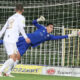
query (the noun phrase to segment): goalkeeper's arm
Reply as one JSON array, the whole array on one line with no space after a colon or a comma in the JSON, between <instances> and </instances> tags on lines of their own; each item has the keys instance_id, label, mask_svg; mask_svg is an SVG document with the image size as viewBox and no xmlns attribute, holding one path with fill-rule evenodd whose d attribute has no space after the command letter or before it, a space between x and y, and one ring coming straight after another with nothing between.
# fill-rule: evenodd
<instances>
[{"instance_id":1,"label":"goalkeeper's arm","mask_svg":"<svg viewBox=\"0 0 80 80\"><path fill-rule=\"evenodd\" d=\"M32 24L33 24L39 29L44 27L44 26L39 24L38 22L41 21L45 21L45 19L42 15L41 17L35 20L33 20Z\"/></svg>"},{"instance_id":2,"label":"goalkeeper's arm","mask_svg":"<svg viewBox=\"0 0 80 80\"><path fill-rule=\"evenodd\" d=\"M37 19L37 22L41 21L45 21L45 17L43 16L39 16L41 17Z\"/></svg>"},{"instance_id":3,"label":"goalkeeper's arm","mask_svg":"<svg viewBox=\"0 0 80 80\"><path fill-rule=\"evenodd\" d=\"M72 31L72 33L67 35L57 36L53 36L55 35L50 34L50 36L49 40L56 40L68 38L72 37L77 36L77 31Z\"/></svg>"}]
</instances>

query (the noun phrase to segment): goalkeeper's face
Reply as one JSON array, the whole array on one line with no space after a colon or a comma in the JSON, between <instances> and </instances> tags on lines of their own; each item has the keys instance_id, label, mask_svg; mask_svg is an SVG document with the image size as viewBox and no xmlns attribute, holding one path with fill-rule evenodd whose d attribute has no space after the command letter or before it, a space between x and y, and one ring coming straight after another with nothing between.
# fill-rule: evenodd
<instances>
[{"instance_id":1,"label":"goalkeeper's face","mask_svg":"<svg viewBox=\"0 0 80 80\"><path fill-rule=\"evenodd\" d=\"M47 26L47 32L50 33L53 31L53 25L51 24Z\"/></svg>"}]
</instances>

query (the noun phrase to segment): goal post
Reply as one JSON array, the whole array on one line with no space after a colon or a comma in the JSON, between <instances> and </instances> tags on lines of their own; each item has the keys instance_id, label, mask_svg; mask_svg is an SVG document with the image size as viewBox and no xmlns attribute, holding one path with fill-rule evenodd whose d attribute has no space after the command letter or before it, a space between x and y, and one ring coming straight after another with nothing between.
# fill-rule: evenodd
<instances>
[{"instance_id":1,"label":"goal post","mask_svg":"<svg viewBox=\"0 0 80 80\"><path fill-rule=\"evenodd\" d=\"M68 67L76 67L74 66L78 67L80 64L80 60L79 62L80 58L79 55L80 51L79 47L80 49L79 45L80 47L80 43L79 40L80 42L80 37L71 37L71 38L63 40L62 46L63 44L62 51L62 66L66 66L65 65ZM79 31L80 29L72 29L64 28L64 33L62 34L66 35L66 33L68 34L72 34L70 33L74 30Z\"/></svg>"},{"instance_id":2,"label":"goal post","mask_svg":"<svg viewBox=\"0 0 80 80\"><path fill-rule=\"evenodd\" d=\"M65 60L65 39L63 39L62 42L62 61L61 66L63 66L64 68ZM62 35L65 35L65 30L63 25L62 28Z\"/></svg>"}]
</instances>

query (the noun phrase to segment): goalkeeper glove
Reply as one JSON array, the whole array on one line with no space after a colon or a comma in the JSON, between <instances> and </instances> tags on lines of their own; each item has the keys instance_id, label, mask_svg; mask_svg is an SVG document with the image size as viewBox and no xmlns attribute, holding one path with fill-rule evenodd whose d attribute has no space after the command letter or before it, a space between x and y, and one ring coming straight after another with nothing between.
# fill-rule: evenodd
<instances>
[{"instance_id":1,"label":"goalkeeper glove","mask_svg":"<svg viewBox=\"0 0 80 80\"><path fill-rule=\"evenodd\" d=\"M41 21L45 21L45 17L43 16L39 16L41 17L37 19L37 22Z\"/></svg>"},{"instance_id":2,"label":"goalkeeper glove","mask_svg":"<svg viewBox=\"0 0 80 80\"><path fill-rule=\"evenodd\" d=\"M72 33L68 35L69 39L71 37L73 37L78 35L78 32L75 30L73 31L72 32Z\"/></svg>"}]
</instances>

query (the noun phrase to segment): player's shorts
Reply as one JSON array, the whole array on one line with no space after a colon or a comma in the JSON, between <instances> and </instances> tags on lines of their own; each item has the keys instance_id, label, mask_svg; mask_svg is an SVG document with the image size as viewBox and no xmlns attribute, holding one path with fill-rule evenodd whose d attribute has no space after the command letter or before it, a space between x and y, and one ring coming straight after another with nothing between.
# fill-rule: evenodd
<instances>
[{"instance_id":1,"label":"player's shorts","mask_svg":"<svg viewBox=\"0 0 80 80\"><path fill-rule=\"evenodd\" d=\"M17 42L17 47L19 52L22 57L23 55L31 45L31 44L26 43L25 39L22 40Z\"/></svg>"},{"instance_id":2,"label":"player's shorts","mask_svg":"<svg viewBox=\"0 0 80 80\"><path fill-rule=\"evenodd\" d=\"M16 55L18 50L16 44L17 43L13 43L5 42L4 40L4 45L8 55L11 55L15 53Z\"/></svg>"}]
</instances>

